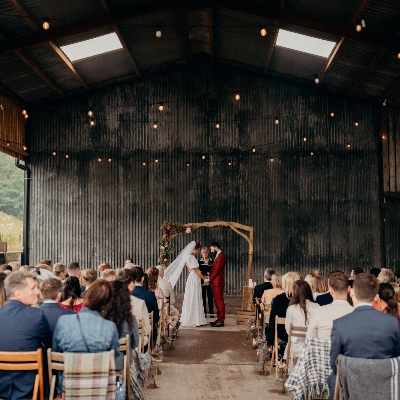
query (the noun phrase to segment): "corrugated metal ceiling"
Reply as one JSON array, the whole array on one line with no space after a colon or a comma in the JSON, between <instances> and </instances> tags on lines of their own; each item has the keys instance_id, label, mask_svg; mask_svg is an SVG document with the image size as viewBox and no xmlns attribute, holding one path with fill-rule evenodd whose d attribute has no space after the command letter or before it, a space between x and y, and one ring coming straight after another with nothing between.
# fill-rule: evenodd
<instances>
[{"instance_id":1,"label":"corrugated metal ceiling","mask_svg":"<svg viewBox=\"0 0 400 400\"><path fill-rule=\"evenodd\" d=\"M322 85L338 88L344 92L382 97L387 93L396 101L400 98L400 61L397 57L400 47L399 30L400 24L400 2L396 0L340 0L322 3L316 0L278 0L242 2L235 0L181 2L176 0L165 5L149 0L134 1L126 0L50 0L45 2L40 0L19 0L20 7L15 7L18 1L0 0L0 34L5 38L0 43L0 82L24 100L28 102L75 91L79 88L120 77L133 75L137 66L136 75L142 75L161 67L186 62L198 54L209 54L215 60L222 60L258 68L261 74L268 71L310 79L313 74L319 74L328 69L323 76ZM119 30L129 52L116 52L117 57L97 56L74 64L80 77L73 73L65 62L44 43L40 44L36 39L44 34L40 32L33 36L35 25L39 28L44 17L50 18L52 28L47 32L49 39L58 27L63 27L63 32L54 38L55 45L61 46ZM327 69L327 60L276 47L269 58L275 38L276 26L299 33L339 42L341 37L334 28L328 29L319 21L324 21L329 28L336 23L341 33L347 26L354 35L354 17L365 19L367 26L358 38L374 33L374 39L361 41L356 37L346 38ZM17 40L16 45L36 64L36 70L19 56L1 49L9 43ZM399 46L384 52L382 46L371 43L381 37L383 33ZM82 30L70 26L90 19ZM268 33L266 37L260 37L260 27L266 27ZM107 18L107 12L117 17L104 23L102 18ZM158 26L162 29L162 38L156 38L155 32ZM268 15L283 15L283 21L277 21ZM275 13L270 14L265 7L272 7ZM312 21L311 27L304 22L304 18ZM33 45L26 46L27 39L34 41ZM137 7L137 13L132 11L132 7ZM375 58L375 65L368 67ZM48 85L49 80L54 82L53 86Z\"/></svg>"}]
</instances>

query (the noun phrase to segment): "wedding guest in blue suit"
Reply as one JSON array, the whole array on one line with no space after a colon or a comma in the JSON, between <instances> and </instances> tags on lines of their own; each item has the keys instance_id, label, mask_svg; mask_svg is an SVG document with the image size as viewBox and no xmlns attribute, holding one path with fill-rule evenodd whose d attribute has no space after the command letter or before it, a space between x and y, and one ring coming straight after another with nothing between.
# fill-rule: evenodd
<instances>
[{"instance_id":1,"label":"wedding guest in blue suit","mask_svg":"<svg viewBox=\"0 0 400 400\"><path fill-rule=\"evenodd\" d=\"M331 342L330 363L333 373L329 376L328 381L331 399L333 399L336 376L336 360L339 353L350 357L374 359L385 359L400 356L400 333L398 319L395 317L376 310L372 306L372 302L378 300L379 283L376 277L367 273L358 273L354 280L353 286L350 291L354 306L354 311L346 316L334 320L331 335Z\"/></svg>"},{"instance_id":2,"label":"wedding guest in blue suit","mask_svg":"<svg viewBox=\"0 0 400 400\"><path fill-rule=\"evenodd\" d=\"M43 303L40 307L41 311L42 310L52 332L54 332L55 327L60 316L74 314L73 310L66 309L58 305L61 298L61 288L62 284L60 280L55 278L48 278L42 282L40 290L41 296Z\"/></svg>"},{"instance_id":3,"label":"wedding guest in blue suit","mask_svg":"<svg viewBox=\"0 0 400 400\"><path fill-rule=\"evenodd\" d=\"M51 347L52 335L49 325L44 315L43 310L31 307L37 304L39 292L36 276L24 271L17 271L8 275L4 282L6 295L8 301L0 310L0 351L17 352L35 351L43 345L47 347ZM0 398L11 400L19 400L32 398L34 383L36 371L0 371Z\"/></svg>"}]
</instances>

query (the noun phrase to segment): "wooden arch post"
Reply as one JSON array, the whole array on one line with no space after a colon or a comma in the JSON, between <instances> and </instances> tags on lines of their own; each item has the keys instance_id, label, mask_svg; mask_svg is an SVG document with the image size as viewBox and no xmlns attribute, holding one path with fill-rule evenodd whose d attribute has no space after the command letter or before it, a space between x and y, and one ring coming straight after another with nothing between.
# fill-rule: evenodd
<instances>
[{"instance_id":1,"label":"wooden arch post","mask_svg":"<svg viewBox=\"0 0 400 400\"><path fill-rule=\"evenodd\" d=\"M248 255L247 278L247 283L252 277L252 272L253 252L254 246L253 248L254 234L254 228L249 226L243 225L235 222L217 221L215 222L208 222L196 223L184 224L187 225L192 226L198 229L203 228L219 227L219 226L232 228L231 229L239 235L243 237L248 243L249 247ZM182 233L181 231L180 233L176 233L170 236L170 240ZM247 235L241 231L247 231L249 235Z\"/></svg>"}]
</instances>

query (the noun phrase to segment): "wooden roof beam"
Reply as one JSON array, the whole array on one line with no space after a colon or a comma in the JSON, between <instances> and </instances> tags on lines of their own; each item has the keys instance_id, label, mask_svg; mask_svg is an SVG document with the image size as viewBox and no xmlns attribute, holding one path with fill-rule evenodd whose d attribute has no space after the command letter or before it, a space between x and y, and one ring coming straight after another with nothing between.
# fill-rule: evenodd
<instances>
[{"instance_id":1,"label":"wooden roof beam","mask_svg":"<svg viewBox=\"0 0 400 400\"><path fill-rule=\"evenodd\" d=\"M361 32L356 32L354 27L344 26L292 13L276 8L266 6L262 4L251 3L240 0L207 0L196 3L196 8L210 8L221 7L239 12L289 24L333 35L380 46L383 47L387 46L389 50L400 51L400 39L375 32L364 30ZM128 20L136 17L151 14L172 7L181 7L186 8L186 2L182 0L168 1L168 7L163 3L157 1L143 4L139 4L123 9L115 11L111 11L103 15L90 18L82 21L78 21L71 24L51 29L48 31L41 31L25 37L8 40L0 46L0 54L6 53L14 50L60 39L106 26L111 26L119 22Z\"/></svg>"},{"instance_id":2,"label":"wooden roof beam","mask_svg":"<svg viewBox=\"0 0 400 400\"><path fill-rule=\"evenodd\" d=\"M130 63L131 63L136 75L140 78L140 72L134 59L131 52L128 47L126 42L119 28L116 24L112 25L114 31L117 35L120 41L123 48L128 56ZM109 14L110 10L106 0L99 0L102 5L104 10Z\"/></svg>"},{"instance_id":3,"label":"wooden roof beam","mask_svg":"<svg viewBox=\"0 0 400 400\"><path fill-rule=\"evenodd\" d=\"M213 10L212 8L208 8L207 13L208 11L208 31L210 46L210 52L211 60L214 61L214 43L213 24Z\"/></svg>"},{"instance_id":4,"label":"wooden roof beam","mask_svg":"<svg viewBox=\"0 0 400 400\"><path fill-rule=\"evenodd\" d=\"M339 50L345 39L343 35L340 40L337 43L331 53L327 63L322 74L320 75L319 80L318 86L322 84L322 82L325 78L326 74L329 70ZM349 26L352 27L355 23L360 17L360 16L365 10L369 4L370 0L361 0L361 1L357 9L352 17L349 22Z\"/></svg>"},{"instance_id":5,"label":"wooden roof beam","mask_svg":"<svg viewBox=\"0 0 400 400\"><path fill-rule=\"evenodd\" d=\"M279 31L279 21L275 21L275 26L272 33L273 38L268 49L266 63L264 69L264 74L265 76L268 72L269 67L272 56L273 49L274 49ZM279 6L280 9L284 9L285 0L281 0Z\"/></svg>"}]
</instances>

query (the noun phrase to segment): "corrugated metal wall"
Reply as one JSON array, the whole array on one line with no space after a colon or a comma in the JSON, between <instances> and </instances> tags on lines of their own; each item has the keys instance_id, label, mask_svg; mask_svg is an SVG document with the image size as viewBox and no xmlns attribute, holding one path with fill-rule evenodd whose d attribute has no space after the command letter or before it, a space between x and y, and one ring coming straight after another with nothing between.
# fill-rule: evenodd
<instances>
[{"instance_id":1,"label":"corrugated metal wall","mask_svg":"<svg viewBox=\"0 0 400 400\"><path fill-rule=\"evenodd\" d=\"M352 101L315 89L309 82L304 85L277 77L265 78L221 64L213 66L206 62L199 62L146 78L103 88L87 95L67 99L60 103L43 104L32 110L30 124L32 182L30 244L31 265L45 257L64 264L76 260L88 269L106 260L118 269L128 255L145 268L156 263L159 255L158 249L159 227L165 219L174 222L233 221L255 227L253 280L260 281L265 267L274 267L282 272L293 269L306 273L314 268L321 268L324 274L337 267L349 271L356 265L380 266L379 196L376 139L378 127L375 105L366 101ZM227 255L227 294L240 293L246 276L248 246L245 240L227 228L200 230L197 239L204 245L218 239ZM174 240L175 249L180 250L194 236L182 235ZM86 111L93 107L96 126L90 127ZM235 92L240 92L240 101L233 100ZM164 111L157 110L160 102L164 103ZM152 129L156 120L158 128ZM182 290L182 280L177 289Z\"/></svg>"}]
</instances>

